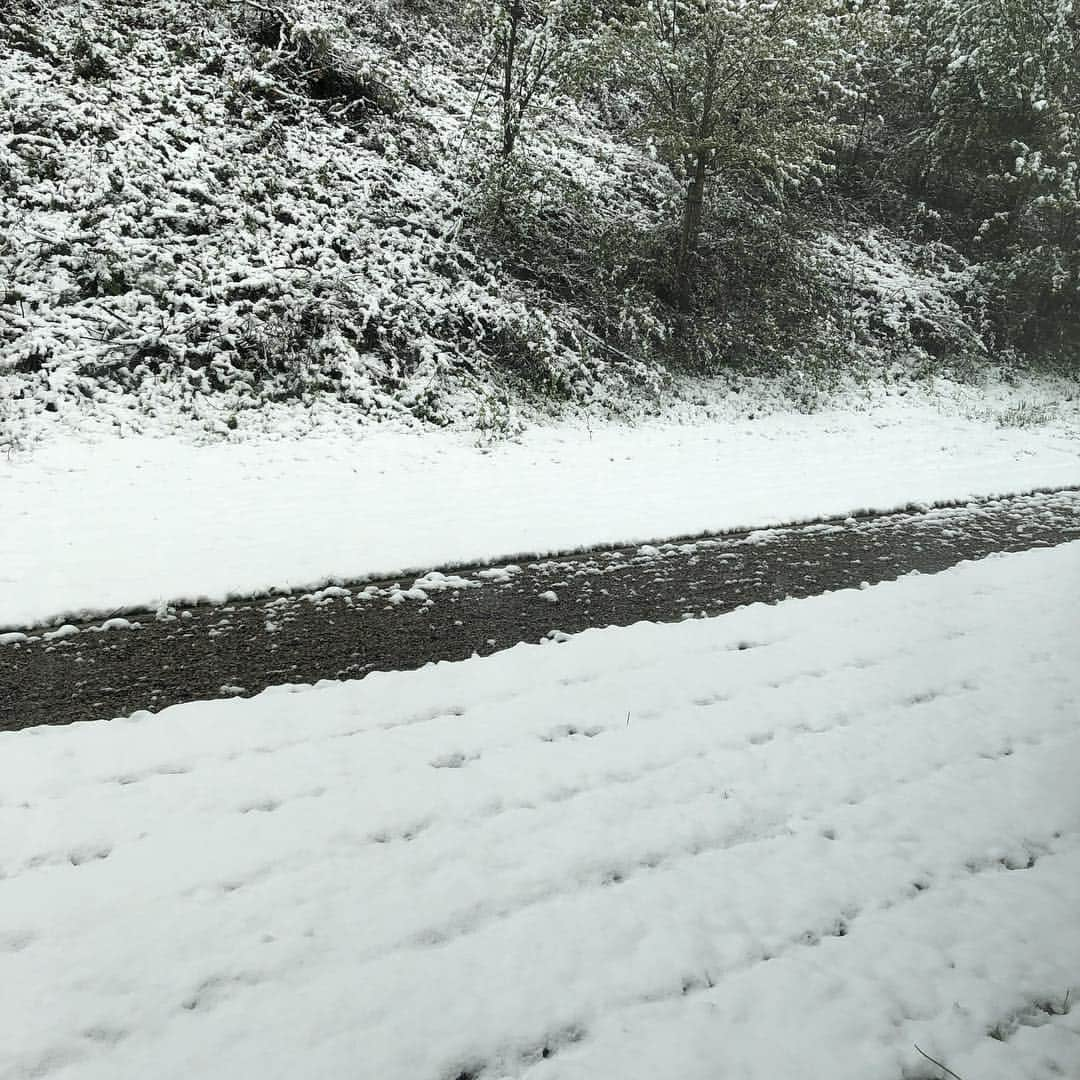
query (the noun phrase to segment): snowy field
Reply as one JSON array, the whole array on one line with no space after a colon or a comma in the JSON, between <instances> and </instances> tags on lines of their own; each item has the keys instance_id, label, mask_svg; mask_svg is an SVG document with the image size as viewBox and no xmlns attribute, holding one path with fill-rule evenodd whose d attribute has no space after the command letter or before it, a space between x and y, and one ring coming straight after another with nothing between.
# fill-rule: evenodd
<instances>
[{"instance_id":1,"label":"snowy field","mask_svg":"<svg viewBox=\"0 0 1080 1080\"><path fill-rule=\"evenodd\" d=\"M681 624L586 632L563 645L521 646L489 658L170 709L160 715L0 735L0 955L2 962L0 1077L63 1080L266 1080L270 1078L679 1080L883 1080L941 1076L914 1049L915 1042L967 1080L1030 1080L1080 1076L1080 792L1080 672L1075 598L1080 590L1080 543L963 565L948 572Z\"/></svg>"},{"instance_id":2,"label":"snowy field","mask_svg":"<svg viewBox=\"0 0 1080 1080\"><path fill-rule=\"evenodd\" d=\"M686 426L658 422L587 429L569 424L531 429L515 441L478 449L475 433L367 429L358 435L196 445L178 438L51 439L32 453L0 462L0 631L83 613L101 614L173 600L218 599L280 587L317 587L336 580L396 574L433 567L711 531L779 524L853 512L1080 483L1080 410L1073 404L1070 422L1018 429L893 399L863 412L780 413L751 420L735 416Z\"/></svg>"}]
</instances>

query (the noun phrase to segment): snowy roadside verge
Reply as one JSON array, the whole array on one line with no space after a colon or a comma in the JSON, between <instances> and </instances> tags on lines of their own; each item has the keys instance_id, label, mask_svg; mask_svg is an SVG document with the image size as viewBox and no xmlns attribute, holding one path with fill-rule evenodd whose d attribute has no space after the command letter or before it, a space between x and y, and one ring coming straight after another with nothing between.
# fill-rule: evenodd
<instances>
[{"instance_id":1,"label":"snowy roadside verge","mask_svg":"<svg viewBox=\"0 0 1080 1080\"><path fill-rule=\"evenodd\" d=\"M927 1074L915 1043L966 1078L1009 1080L1075 1074L1080 1062L1080 1009L1064 1010L1080 991L1080 930L1074 917L1080 849L1077 630L1073 600L1080 584L1080 543L966 564L944 573L675 625L587 632L560 646L520 646L491 658L172 709L152 717L0 735L0 938L7 984L0 1075L91 1080L362 1075L401 1080L472 1076L572 1080L801 1076L847 1080Z\"/></svg>"},{"instance_id":2,"label":"snowy roadside verge","mask_svg":"<svg viewBox=\"0 0 1080 1080\"><path fill-rule=\"evenodd\" d=\"M518 440L481 450L462 432L367 430L357 437L193 446L176 439L53 440L28 458L0 463L0 630L18 629L63 618L157 607L162 601L221 600L277 588L317 588L328 583L621 543L791 523L869 511L1080 484L1080 441L1072 431L1053 428L1003 428L920 405L890 404L864 412L828 411L807 416L788 414L685 426L659 422L585 429L570 425L531 429Z\"/></svg>"}]
</instances>

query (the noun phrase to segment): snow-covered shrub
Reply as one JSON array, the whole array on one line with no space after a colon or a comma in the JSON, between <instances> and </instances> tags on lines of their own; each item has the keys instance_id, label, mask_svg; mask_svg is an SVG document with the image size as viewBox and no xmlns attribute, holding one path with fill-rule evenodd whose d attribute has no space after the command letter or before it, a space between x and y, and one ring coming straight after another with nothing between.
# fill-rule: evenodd
<instances>
[{"instance_id":1,"label":"snow-covered shrub","mask_svg":"<svg viewBox=\"0 0 1080 1080\"><path fill-rule=\"evenodd\" d=\"M850 347L851 355L868 364L899 364L904 370L927 374L934 372L961 378L971 375L977 362L985 361L988 350L981 329L985 324L986 296L975 269L954 250L941 242L914 243L880 229L867 229L844 236L821 235L811 244L819 274L830 295L831 320L838 337Z\"/></svg>"},{"instance_id":2,"label":"snow-covered shrub","mask_svg":"<svg viewBox=\"0 0 1080 1080\"><path fill-rule=\"evenodd\" d=\"M1052 420L1056 413L1056 407L1054 403L1023 400L1014 405L993 413L993 418L1000 427L1024 428L1041 426Z\"/></svg>"},{"instance_id":3,"label":"snow-covered shrub","mask_svg":"<svg viewBox=\"0 0 1080 1080\"><path fill-rule=\"evenodd\" d=\"M409 21L396 5L325 3L247 6L206 1L126 4L98 2L61 5L8 26L6 33L26 46L0 50L0 112L16 121L0 139L0 373L16 381L33 408L63 411L129 403L141 411L235 414L283 398L341 400L377 415L408 413L440 421L474 409L502 379L544 396L587 402L621 386L656 378L646 362L593 348L589 319L547 273L530 282L499 251L480 251L464 227L476 178L463 144L473 96L471 61L430 22ZM544 152L613 201L630 151L610 152L610 140L558 147L550 137Z\"/></svg>"},{"instance_id":4,"label":"snow-covered shrub","mask_svg":"<svg viewBox=\"0 0 1080 1080\"><path fill-rule=\"evenodd\" d=\"M910 0L877 6L884 32L867 41L861 60L868 75L866 96L858 101L860 141L848 164L850 191L862 188L865 209L878 221L908 222L922 227L930 238L948 241L976 265L972 270L987 294L987 338L996 351L1016 350L1032 359L1061 361L1076 371L1080 348L1080 110L1077 106L1077 58L1080 54L1080 25L1074 0L1027 0L1004 4L994 0Z\"/></svg>"},{"instance_id":5,"label":"snow-covered shrub","mask_svg":"<svg viewBox=\"0 0 1080 1080\"><path fill-rule=\"evenodd\" d=\"M992 299L994 337L1005 347L1019 347L1026 354L1080 373L1080 245L1045 242L1031 247L1016 247L1007 258L986 263L977 269L979 279Z\"/></svg>"},{"instance_id":6,"label":"snow-covered shrub","mask_svg":"<svg viewBox=\"0 0 1080 1080\"><path fill-rule=\"evenodd\" d=\"M943 374L965 379L987 360L986 325L987 290L976 268L943 242L915 243L883 228L853 228L843 234L820 232L820 225L811 218L734 193L722 193L710 208L710 225L703 240L695 289L695 311L672 336L666 358L694 372L712 374L726 367L776 378L783 395L799 408L811 411L843 375L870 376ZM660 234L655 249L662 254L671 247L671 234ZM655 278L662 283L667 277L662 268Z\"/></svg>"},{"instance_id":7,"label":"snow-covered shrub","mask_svg":"<svg viewBox=\"0 0 1080 1080\"><path fill-rule=\"evenodd\" d=\"M717 192L710 204L709 225L703 232L695 283L696 318L685 325L678 343L690 368L708 373L720 366L738 366L764 373L781 373L792 364L795 351L817 356L813 346L823 327L827 305L796 219L778 207L728 190ZM661 237L660 250L671 251L672 236Z\"/></svg>"},{"instance_id":8,"label":"snow-covered shrub","mask_svg":"<svg viewBox=\"0 0 1080 1080\"><path fill-rule=\"evenodd\" d=\"M648 360L668 331L655 294L644 287L636 263L657 220L615 186L597 182L597 176L576 175L571 162L538 152L533 159L519 160L494 178L477 163L475 191L466 205L464 235L479 254L495 261L522 286L543 289L546 312L564 329L558 335L579 363L602 362L634 385L653 386L657 377ZM619 164L626 181L634 175L629 161Z\"/></svg>"}]
</instances>

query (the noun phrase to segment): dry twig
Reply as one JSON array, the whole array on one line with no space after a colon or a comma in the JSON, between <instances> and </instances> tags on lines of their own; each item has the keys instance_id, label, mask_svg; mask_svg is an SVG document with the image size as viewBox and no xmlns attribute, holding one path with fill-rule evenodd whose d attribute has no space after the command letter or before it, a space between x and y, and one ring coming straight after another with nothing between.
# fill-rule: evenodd
<instances>
[{"instance_id":1,"label":"dry twig","mask_svg":"<svg viewBox=\"0 0 1080 1080\"><path fill-rule=\"evenodd\" d=\"M913 1044L918 1053L939 1068L945 1073L957 1080L963 1079L945 1065L924 1052L917 1044Z\"/></svg>"}]
</instances>

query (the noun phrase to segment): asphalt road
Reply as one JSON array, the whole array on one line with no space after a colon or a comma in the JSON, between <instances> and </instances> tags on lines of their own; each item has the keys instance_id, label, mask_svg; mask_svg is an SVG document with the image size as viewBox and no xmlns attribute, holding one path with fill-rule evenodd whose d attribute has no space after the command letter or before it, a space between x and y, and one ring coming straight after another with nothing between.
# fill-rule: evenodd
<instances>
[{"instance_id":1,"label":"asphalt road","mask_svg":"<svg viewBox=\"0 0 1080 1080\"><path fill-rule=\"evenodd\" d=\"M80 624L57 635L56 628L27 629L27 641L0 646L0 730L114 718L187 701L257 693L269 685L359 678L374 670L412 669L434 660L455 660L492 653L520 642L554 641L589 628L716 615L753 602L771 602L892 579L912 571L935 573L964 560L1080 539L1080 488L971 503L951 508L855 518L813 525L589 552L506 567L471 568L428 574L422 580L362 582L305 595L285 595L126 617L125 625Z\"/></svg>"}]
</instances>

